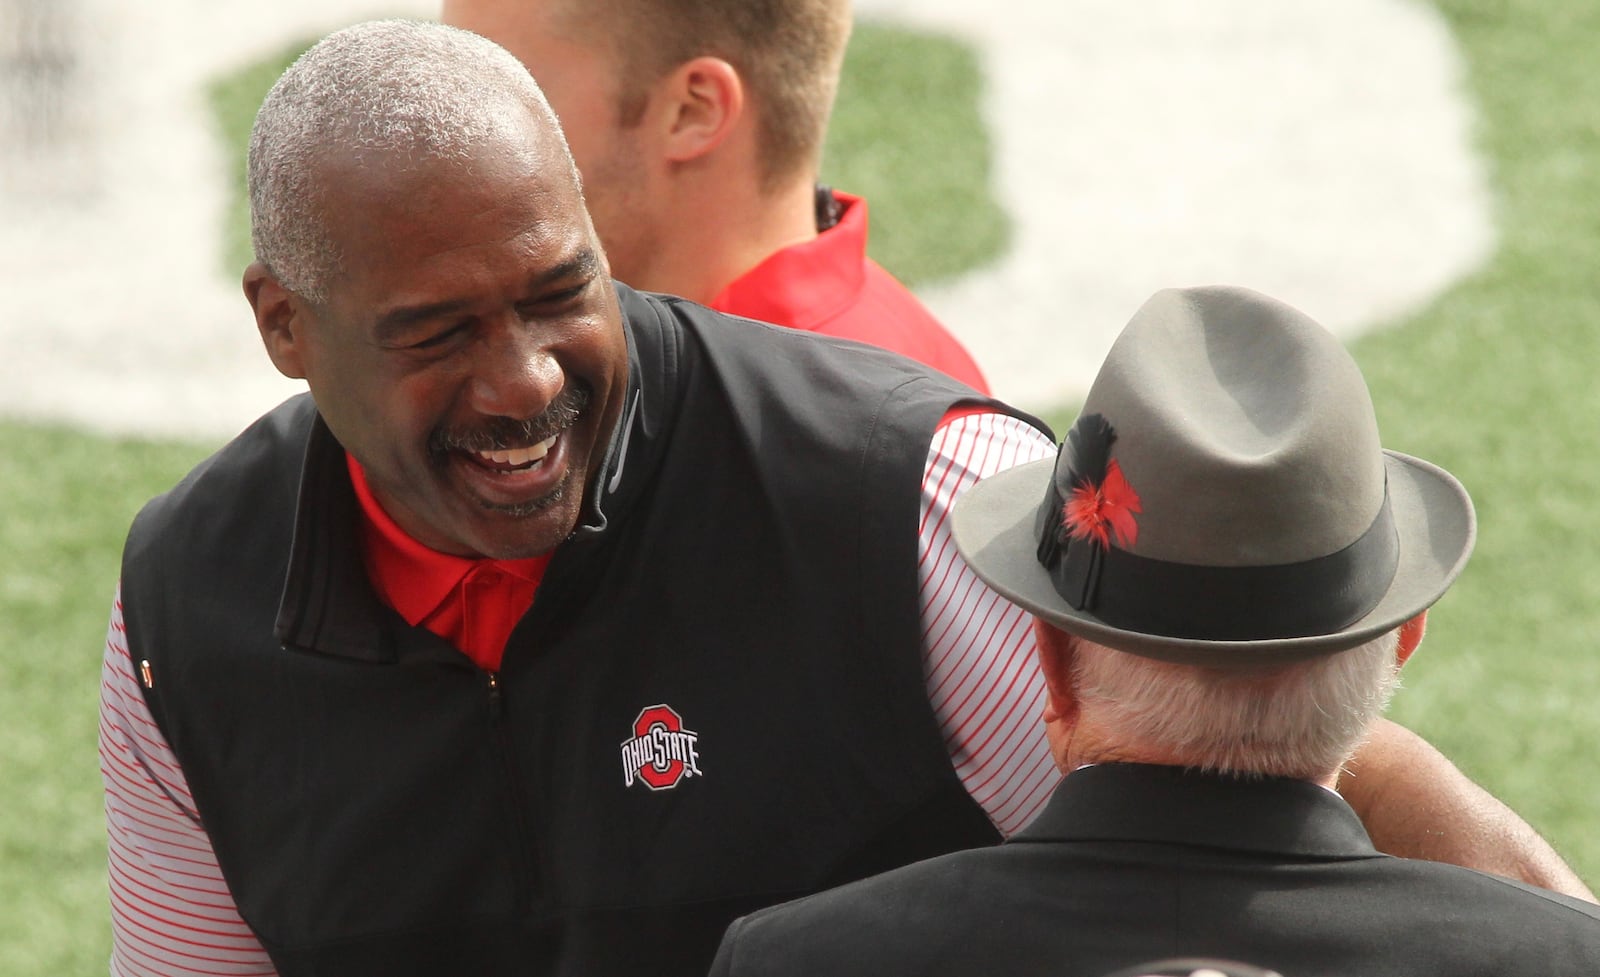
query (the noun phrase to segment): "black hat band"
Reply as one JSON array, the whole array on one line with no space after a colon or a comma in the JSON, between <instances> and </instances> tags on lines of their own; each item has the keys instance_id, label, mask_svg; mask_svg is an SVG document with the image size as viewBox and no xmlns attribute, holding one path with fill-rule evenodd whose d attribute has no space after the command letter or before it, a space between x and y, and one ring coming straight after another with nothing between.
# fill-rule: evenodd
<instances>
[{"instance_id":1,"label":"black hat band","mask_svg":"<svg viewBox=\"0 0 1600 977\"><path fill-rule=\"evenodd\" d=\"M1388 591L1399 561L1399 543L1386 485L1383 503L1371 526L1353 543L1331 554L1296 563L1267 566L1201 566L1149 558L1088 539L1062 538L1063 499L1052 477L1035 521L1039 563L1046 569L1056 592L1074 608L1091 613L1101 622L1126 631L1193 640L1242 641L1281 639L1335 633L1367 615Z\"/></svg>"}]
</instances>

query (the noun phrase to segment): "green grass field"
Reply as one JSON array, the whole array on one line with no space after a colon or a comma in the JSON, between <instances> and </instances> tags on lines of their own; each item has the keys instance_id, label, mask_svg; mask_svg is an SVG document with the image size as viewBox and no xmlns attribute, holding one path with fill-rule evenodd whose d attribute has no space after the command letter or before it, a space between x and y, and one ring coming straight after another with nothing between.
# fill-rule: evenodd
<instances>
[{"instance_id":1,"label":"green grass field","mask_svg":"<svg viewBox=\"0 0 1600 977\"><path fill-rule=\"evenodd\" d=\"M1411 665L1392 714L1427 737L1553 839L1592 886L1600 881L1600 768L1593 745L1600 740L1600 659L1594 654L1600 634L1600 453L1594 450L1600 397L1593 373L1600 356L1600 76L1582 66L1600 34L1600 7L1567 2L1452 0L1441 5L1469 59L1469 86L1481 113L1481 145L1491 163L1503 240L1490 266L1412 318L1356 344L1389 446L1433 459L1458 474L1474 496L1480 521L1478 549L1461 580L1432 617L1428 641Z\"/></svg>"},{"instance_id":2,"label":"green grass field","mask_svg":"<svg viewBox=\"0 0 1600 977\"><path fill-rule=\"evenodd\" d=\"M1503 241L1494 262L1423 311L1357 343L1389 446L1435 459L1461 476L1479 503L1480 541L1472 566L1433 616L1428 643L1413 662L1393 714L1432 740L1553 840L1587 879L1600 882L1600 839L1592 829L1600 801L1591 744L1600 738L1600 666L1588 652L1600 629L1600 513L1591 501L1600 482L1600 456L1589 449L1600 393L1589 375L1600 348L1600 77L1583 67L1600 32L1600 11L1575 0L1443 0L1442 7L1465 50L1497 193ZM107 947L103 830L95 749L98 667L122 533L141 502L168 486L214 445L111 440L56 427L0 422L0 490L8 505L0 527L0 766L0 974L28 977L104 973ZM873 199L875 256L905 277L922 282L971 267L1004 246L1006 220L984 193L988 161L981 139L973 138L975 61L958 45L869 27L857 33L827 160L826 179ZM218 89L236 137L277 68L248 69Z\"/></svg>"}]
</instances>

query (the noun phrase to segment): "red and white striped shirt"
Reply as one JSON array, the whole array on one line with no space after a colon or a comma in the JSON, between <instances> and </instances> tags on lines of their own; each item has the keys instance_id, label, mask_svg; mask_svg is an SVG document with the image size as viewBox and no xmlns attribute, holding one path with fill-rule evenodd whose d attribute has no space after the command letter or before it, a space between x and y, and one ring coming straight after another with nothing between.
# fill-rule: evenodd
<instances>
[{"instance_id":1,"label":"red and white striped shirt","mask_svg":"<svg viewBox=\"0 0 1600 977\"><path fill-rule=\"evenodd\" d=\"M1005 836L1032 820L1059 779L1038 721L1046 688L1035 664L1031 616L988 590L958 555L946 522L955 497L980 478L1054 454L1056 446L1029 425L1001 413L956 413L934 434L923 479L918 566L926 679L930 698L960 780ZM106 791L113 946L110 970L114 977L210 977L214 975L274 975L269 958L236 909L177 762L148 709L128 651L119 590L108 631L101 689L100 755Z\"/></svg>"}]
</instances>

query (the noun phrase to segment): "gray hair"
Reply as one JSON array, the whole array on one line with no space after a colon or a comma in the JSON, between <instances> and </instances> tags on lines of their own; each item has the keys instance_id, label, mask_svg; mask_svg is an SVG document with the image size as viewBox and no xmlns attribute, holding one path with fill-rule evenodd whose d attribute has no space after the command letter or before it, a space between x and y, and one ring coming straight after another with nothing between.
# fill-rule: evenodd
<instances>
[{"instance_id":1,"label":"gray hair","mask_svg":"<svg viewBox=\"0 0 1600 977\"><path fill-rule=\"evenodd\" d=\"M326 300L328 279L339 270L340 257L322 217L323 190L317 174L318 163L335 151L360 157L383 156L411 160L467 161L475 149L519 132L530 111L547 124L577 181L577 171L549 104L525 67L506 50L477 34L435 23L389 20L359 24L331 34L303 54L282 74L258 110L249 145L248 172L254 254L286 288L318 303Z\"/></svg>"},{"instance_id":2,"label":"gray hair","mask_svg":"<svg viewBox=\"0 0 1600 977\"><path fill-rule=\"evenodd\" d=\"M1113 743L1157 751L1179 763L1208 771L1319 780L1340 768L1364 738L1371 723L1381 715L1398 684L1399 666L1395 658L1398 630L1346 651L1282 666L1250 670L1211 668L1152 660L1079 640L1072 679L1086 716L1092 711L1099 729Z\"/></svg>"}]
</instances>

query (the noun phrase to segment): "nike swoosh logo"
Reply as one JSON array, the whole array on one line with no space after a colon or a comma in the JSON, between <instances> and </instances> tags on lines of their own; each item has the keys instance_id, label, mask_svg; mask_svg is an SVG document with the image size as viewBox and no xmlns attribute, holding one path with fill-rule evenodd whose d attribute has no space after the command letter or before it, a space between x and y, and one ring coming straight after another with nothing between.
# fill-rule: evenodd
<instances>
[{"instance_id":1,"label":"nike swoosh logo","mask_svg":"<svg viewBox=\"0 0 1600 977\"><path fill-rule=\"evenodd\" d=\"M620 484L627 458L628 449L635 417L639 402L641 391L636 391L631 403L623 424L623 433L618 455L617 467L607 485L607 494L614 493Z\"/></svg>"}]
</instances>

